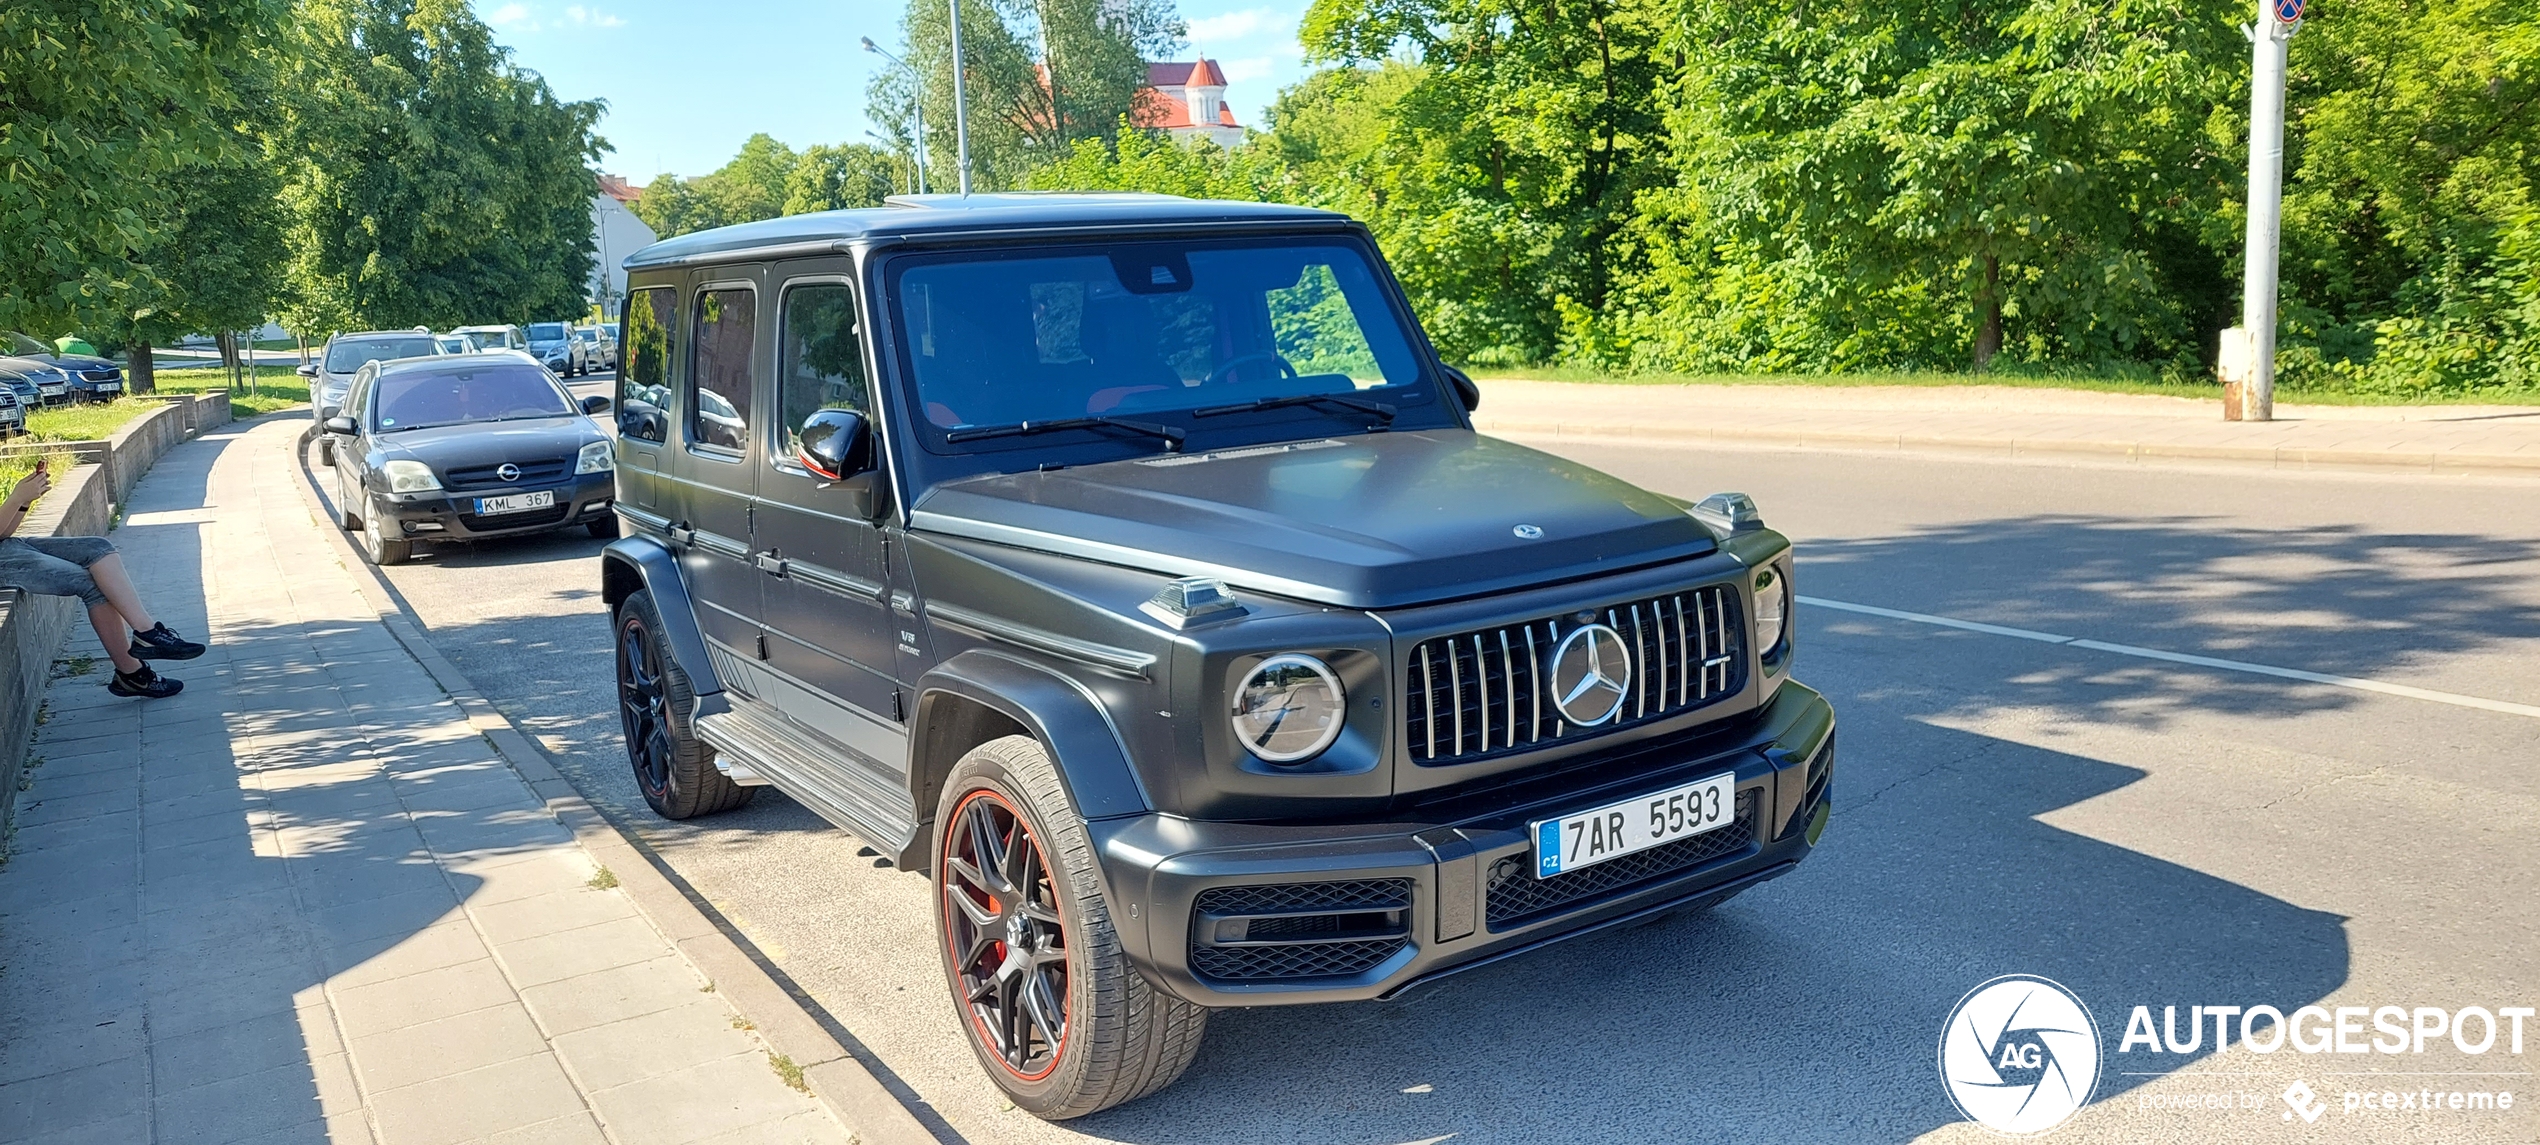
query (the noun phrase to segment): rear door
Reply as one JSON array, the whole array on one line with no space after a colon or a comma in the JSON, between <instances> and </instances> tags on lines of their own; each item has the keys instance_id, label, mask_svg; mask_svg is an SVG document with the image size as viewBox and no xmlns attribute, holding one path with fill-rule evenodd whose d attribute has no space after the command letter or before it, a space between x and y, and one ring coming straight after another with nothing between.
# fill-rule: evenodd
<instances>
[{"instance_id":1,"label":"rear door","mask_svg":"<svg viewBox=\"0 0 2540 1145\"><path fill-rule=\"evenodd\" d=\"M761 621L763 573L752 562L760 457L750 428L764 416L755 399L763 375L756 272L745 268L700 271L689 292L683 326L688 333L685 375L678 386L677 447L668 450L672 479L664 515L673 521L673 539L685 539L681 560L703 634L718 649L718 672L726 684L754 697L761 694L756 667L766 657Z\"/></svg>"},{"instance_id":2,"label":"rear door","mask_svg":"<svg viewBox=\"0 0 2540 1145\"><path fill-rule=\"evenodd\" d=\"M630 348L618 377L613 413L617 433L616 462L617 503L627 520L640 529L657 534L667 524L670 439L678 405L673 384L676 350L686 343L677 336L681 323L677 287L666 285L639 286L630 292L619 318L626 331L622 344Z\"/></svg>"},{"instance_id":3,"label":"rear door","mask_svg":"<svg viewBox=\"0 0 2540 1145\"><path fill-rule=\"evenodd\" d=\"M763 620L769 632L770 666L811 693L811 702L786 704L794 721L844 746L858 763L895 787L904 756L903 701L895 675L895 637L889 609L885 543L881 528L850 506L851 489L815 476L796 459L803 420L823 409L853 409L875 418L857 295L844 258L799 266L784 277L776 305L774 415L762 440L770 456L761 471L758 547L781 573L768 580Z\"/></svg>"}]
</instances>

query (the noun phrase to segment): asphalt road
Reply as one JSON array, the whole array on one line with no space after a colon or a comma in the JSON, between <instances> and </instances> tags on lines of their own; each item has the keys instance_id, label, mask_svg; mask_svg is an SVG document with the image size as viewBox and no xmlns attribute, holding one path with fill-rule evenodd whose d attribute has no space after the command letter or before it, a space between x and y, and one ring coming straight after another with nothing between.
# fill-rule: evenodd
<instances>
[{"instance_id":1,"label":"asphalt road","mask_svg":"<svg viewBox=\"0 0 2540 1145\"><path fill-rule=\"evenodd\" d=\"M2040 974L2070 986L2094 1012L2104 1056L2096 1099L2055 1140L2533 1140L2540 1135L2540 1022L2527 1027L2527 1054L2466 1055L2438 1036L2419 1054L2341 1054L2115 1051L2132 1007L2249 1006L2532 1006L2540 997L2531 940L2540 935L2540 719L1803 606L1798 675L1834 698L1843 724L1837 810L1823 849L1805 867L1708 915L1583 939L1460 977L1401 1003L1220 1012L1195 1068L1163 1096L1058 1127L1001 1106L962 1044L932 950L927 888L771 790L742 812L678 825L652 818L634 791L620 749L594 542L577 533L438 551L391 576L445 651L610 814L642 835L897 1081L921 1097L947 1141L1295 1142L1990 1139L1951 1107L1934 1065L1937 1039L1960 996L1997 974ZM2540 705L2540 485L2430 478L2175 471L1835 454L1650 448L1567 442L1561 452L1678 496L1743 488L1799 543L1798 590L1808 596ZM2345 1110L2346 1093L2513 1091L2510 1113ZM2299 1078L2328 1105L2316 1123L2297 1119L2281 1093Z\"/></svg>"}]
</instances>

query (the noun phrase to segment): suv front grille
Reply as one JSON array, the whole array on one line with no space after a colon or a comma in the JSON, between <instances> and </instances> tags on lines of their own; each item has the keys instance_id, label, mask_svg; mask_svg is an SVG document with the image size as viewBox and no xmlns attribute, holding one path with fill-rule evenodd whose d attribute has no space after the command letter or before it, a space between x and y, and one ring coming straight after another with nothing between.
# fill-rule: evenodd
<instances>
[{"instance_id":1,"label":"suv front grille","mask_svg":"<svg viewBox=\"0 0 2540 1145\"><path fill-rule=\"evenodd\" d=\"M520 473L516 479L507 482L499 475L499 465L456 467L447 470L443 479L446 488L452 491L474 491L508 489L526 490L544 487L562 480L567 477L573 458L549 458L517 463Z\"/></svg>"},{"instance_id":2,"label":"suv front grille","mask_svg":"<svg viewBox=\"0 0 2540 1145\"><path fill-rule=\"evenodd\" d=\"M1743 683L1743 640L1735 594L1730 585L1718 584L1606 608L1598 619L1622 635L1633 668L1620 710L1606 722L1589 728L1563 721L1548 691L1552 656L1564 635L1579 624L1571 614L1426 640L1415 646L1406 663L1404 738L1415 763L1459 762L1601 732L1687 711L1733 695Z\"/></svg>"},{"instance_id":3,"label":"suv front grille","mask_svg":"<svg viewBox=\"0 0 2540 1145\"><path fill-rule=\"evenodd\" d=\"M1408 945L1411 884L1409 879L1369 879L1339 882L1218 887L1201 892L1193 905L1190 965L1200 976L1227 981L1291 980L1358 976L1380 965Z\"/></svg>"},{"instance_id":4,"label":"suv front grille","mask_svg":"<svg viewBox=\"0 0 2540 1145\"><path fill-rule=\"evenodd\" d=\"M1491 929L1495 931L1607 900L1717 861L1744 856L1754 847L1756 802L1753 791L1738 795L1736 818L1730 825L1547 879L1534 878L1531 851L1524 851L1502 858L1492 865L1487 886L1487 917Z\"/></svg>"}]
</instances>

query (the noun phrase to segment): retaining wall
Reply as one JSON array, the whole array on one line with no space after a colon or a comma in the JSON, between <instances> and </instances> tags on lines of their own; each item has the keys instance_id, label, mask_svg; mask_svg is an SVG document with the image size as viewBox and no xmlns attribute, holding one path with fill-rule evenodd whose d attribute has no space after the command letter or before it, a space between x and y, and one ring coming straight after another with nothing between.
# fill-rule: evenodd
<instances>
[{"instance_id":1,"label":"retaining wall","mask_svg":"<svg viewBox=\"0 0 2540 1145\"><path fill-rule=\"evenodd\" d=\"M0 587L0 841L13 814L27 749L46 690L50 668L68 633L86 620L76 598L31 595ZM104 466L84 463L57 477L54 488L20 526L21 536L104 535L113 519L109 480Z\"/></svg>"}]
</instances>

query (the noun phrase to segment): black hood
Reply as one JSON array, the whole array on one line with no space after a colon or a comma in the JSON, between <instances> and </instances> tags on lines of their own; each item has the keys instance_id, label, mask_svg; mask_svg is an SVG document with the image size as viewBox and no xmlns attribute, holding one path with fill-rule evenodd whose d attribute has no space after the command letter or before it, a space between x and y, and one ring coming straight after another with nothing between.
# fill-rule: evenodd
<instances>
[{"instance_id":1,"label":"black hood","mask_svg":"<svg viewBox=\"0 0 2540 1145\"><path fill-rule=\"evenodd\" d=\"M1212 575L1255 590L1354 608L1392 608L1588 576L1706 554L1717 548L1714 537L1675 503L1573 461L1466 430L1394 433L1099 464L1057 471L982 476L937 486L913 508L912 527L1180 575Z\"/></svg>"},{"instance_id":2,"label":"black hood","mask_svg":"<svg viewBox=\"0 0 2540 1145\"><path fill-rule=\"evenodd\" d=\"M586 443L606 439L596 425L581 415L562 415L554 417L490 423L479 422L373 434L374 441L392 456L403 454L430 466L437 472L449 469L497 465L506 462L525 463L559 457L571 461Z\"/></svg>"}]
</instances>

